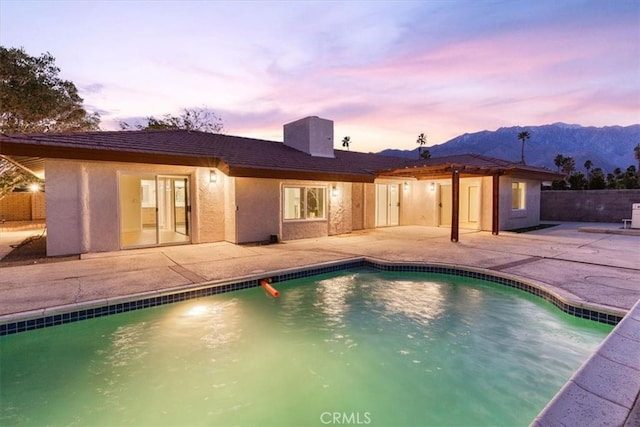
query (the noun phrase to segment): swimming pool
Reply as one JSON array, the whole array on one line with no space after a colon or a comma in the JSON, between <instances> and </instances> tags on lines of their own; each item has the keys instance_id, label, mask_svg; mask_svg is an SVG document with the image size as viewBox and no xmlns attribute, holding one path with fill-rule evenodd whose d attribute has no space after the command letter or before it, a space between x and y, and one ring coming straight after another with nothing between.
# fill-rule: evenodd
<instances>
[{"instance_id":1,"label":"swimming pool","mask_svg":"<svg viewBox=\"0 0 640 427\"><path fill-rule=\"evenodd\" d=\"M573 317L532 295L486 281L440 274L383 272L360 269L277 283L281 298L272 299L260 287L12 335L0 337L1 424L156 425L470 425L527 425L613 327Z\"/></svg>"}]
</instances>

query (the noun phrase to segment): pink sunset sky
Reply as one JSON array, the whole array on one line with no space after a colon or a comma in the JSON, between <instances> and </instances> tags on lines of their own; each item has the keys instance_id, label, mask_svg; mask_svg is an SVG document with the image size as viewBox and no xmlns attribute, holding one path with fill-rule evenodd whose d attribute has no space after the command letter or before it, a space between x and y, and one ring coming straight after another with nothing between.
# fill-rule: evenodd
<instances>
[{"instance_id":1,"label":"pink sunset sky","mask_svg":"<svg viewBox=\"0 0 640 427\"><path fill-rule=\"evenodd\" d=\"M119 121L131 121L151 115L180 114L183 108L208 107L222 119L227 134L282 141L282 125L312 114L335 121L336 148L344 136L351 136L351 150L369 152L386 148L415 149L417 134L426 133L429 145L439 144L461 134L510 126L530 126L561 122L593 126L640 124L640 2L636 0L436 1L103 1L24 1L0 0L0 43L6 47L22 47L33 57L48 51L55 57L63 78L75 82L88 110L100 112L103 130L117 130Z\"/></svg>"}]
</instances>

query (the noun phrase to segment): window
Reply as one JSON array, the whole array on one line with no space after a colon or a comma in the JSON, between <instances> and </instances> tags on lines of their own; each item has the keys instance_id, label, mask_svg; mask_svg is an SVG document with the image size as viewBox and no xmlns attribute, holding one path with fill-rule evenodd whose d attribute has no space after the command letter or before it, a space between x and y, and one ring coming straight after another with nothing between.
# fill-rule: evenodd
<instances>
[{"instance_id":1,"label":"window","mask_svg":"<svg viewBox=\"0 0 640 427\"><path fill-rule=\"evenodd\" d=\"M325 219L325 198L326 188L322 187L284 187L283 218L287 220L314 219Z\"/></svg>"},{"instance_id":2,"label":"window","mask_svg":"<svg viewBox=\"0 0 640 427\"><path fill-rule=\"evenodd\" d=\"M526 189L526 184L522 182L512 182L512 210L521 210L525 209Z\"/></svg>"},{"instance_id":3,"label":"window","mask_svg":"<svg viewBox=\"0 0 640 427\"><path fill-rule=\"evenodd\" d=\"M141 179L140 181L142 194L142 207L147 208L151 207L155 209L156 203L156 181L154 180Z\"/></svg>"}]
</instances>

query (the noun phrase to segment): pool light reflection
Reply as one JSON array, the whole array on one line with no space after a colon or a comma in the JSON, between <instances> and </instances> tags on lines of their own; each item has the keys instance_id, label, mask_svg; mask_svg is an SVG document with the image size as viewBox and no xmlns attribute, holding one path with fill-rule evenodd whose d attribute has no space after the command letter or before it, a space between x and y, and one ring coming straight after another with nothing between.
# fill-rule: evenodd
<instances>
[{"instance_id":1,"label":"pool light reflection","mask_svg":"<svg viewBox=\"0 0 640 427\"><path fill-rule=\"evenodd\" d=\"M187 316L192 317L199 317L207 313L207 307L204 305L196 305L192 307L191 307L186 314Z\"/></svg>"}]
</instances>

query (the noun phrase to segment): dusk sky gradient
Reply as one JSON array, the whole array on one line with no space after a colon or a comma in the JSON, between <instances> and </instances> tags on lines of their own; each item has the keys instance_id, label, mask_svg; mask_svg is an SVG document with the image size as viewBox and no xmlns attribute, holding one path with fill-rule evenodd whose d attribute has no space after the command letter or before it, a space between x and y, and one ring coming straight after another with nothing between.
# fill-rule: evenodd
<instances>
[{"instance_id":1,"label":"dusk sky gradient","mask_svg":"<svg viewBox=\"0 0 640 427\"><path fill-rule=\"evenodd\" d=\"M228 134L282 141L282 125L312 114L335 121L336 149L344 136L351 136L351 150L369 152L386 148L415 149L418 133L426 133L429 145L439 144L461 134L510 126L530 126L561 122L593 126L640 124L640 0L434 1L132 1L24 1L0 0L0 43L5 47L23 47L32 57L48 51L55 57L63 78L74 81L89 111L99 111L104 130L117 130L119 120L130 121L152 115L179 114L183 108L208 107L221 118Z\"/></svg>"}]
</instances>

